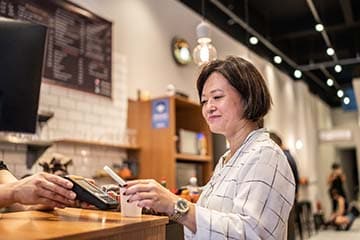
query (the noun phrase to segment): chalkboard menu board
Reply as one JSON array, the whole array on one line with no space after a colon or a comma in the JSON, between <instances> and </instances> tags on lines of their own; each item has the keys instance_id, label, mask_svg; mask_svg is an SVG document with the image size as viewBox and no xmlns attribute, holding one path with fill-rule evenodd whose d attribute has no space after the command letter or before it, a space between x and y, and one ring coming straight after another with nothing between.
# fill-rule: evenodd
<instances>
[{"instance_id":1,"label":"chalkboard menu board","mask_svg":"<svg viewBox=\"0 0 360 240\"><path fill-rule=\"evenodd\" d=\"M112 23L68 1L62 0L0 0L0 16L28 21L48 26L47 50L45 58L43 75L48 81L65 86L104 96L111 97L111 53L112 31Z\"/></svg>"}]
</instances>

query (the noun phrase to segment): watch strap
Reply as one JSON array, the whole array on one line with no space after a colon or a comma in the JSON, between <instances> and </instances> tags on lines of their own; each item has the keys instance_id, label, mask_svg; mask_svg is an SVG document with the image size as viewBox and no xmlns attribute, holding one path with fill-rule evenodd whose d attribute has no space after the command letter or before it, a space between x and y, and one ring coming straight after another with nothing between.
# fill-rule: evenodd
<instances>
[{"instance_id":1,"label":"watch strap","mask_svg":"<svg viewBox=\"0 0 360 240\"><path fill-rule=\"evenodd\" d=\"M177 221L184 215L178 211L175 210L174 215L173 213L170 217L169 215L169 218L174 221Z\"/></svg>"}]
</instances>

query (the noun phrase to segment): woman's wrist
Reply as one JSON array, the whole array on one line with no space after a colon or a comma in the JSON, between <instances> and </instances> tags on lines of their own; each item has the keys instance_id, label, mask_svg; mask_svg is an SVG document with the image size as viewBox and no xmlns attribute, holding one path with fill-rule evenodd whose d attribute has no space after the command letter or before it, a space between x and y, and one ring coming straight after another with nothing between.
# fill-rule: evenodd
<instances>
[{"instance_id":1,"label":"woman's wrist","mask_svg":"<svg viewBox=\"0 0 360 240\"><path fill-rule=\"evenodd\" d=\"M197 229L196 224L196 205L193 203L189 203L189 210L185 215L178 219L178 222L183 225L187 227L188 229L194 233L196 233Z\"/></svg>"},{"instance_id":2,"label":"woman's wrist","mask_svg":"<svg viewBox=\"0 0 360 240\"><path fill-rule=\"evenodd\" d=\"M167 210L166 212L167 216L172 216L174 213L175 209L175 205L177 201L180 197L174 194L172 194L171 198L168 205Z\"/></svg>"}]
</instances>

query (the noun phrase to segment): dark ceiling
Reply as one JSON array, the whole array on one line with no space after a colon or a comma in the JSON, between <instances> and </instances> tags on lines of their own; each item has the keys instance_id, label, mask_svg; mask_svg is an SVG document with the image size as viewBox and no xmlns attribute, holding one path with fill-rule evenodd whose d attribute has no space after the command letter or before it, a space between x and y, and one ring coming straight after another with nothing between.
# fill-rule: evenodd
<instances>
[{"instance_id":1,"label":"dark ceiling","mask_svg":"<svg viewBox=\"0 0 360 240\"><path fill-rule=\"evenodd\" d=\"M292 0L288 1L280 0L203 0L179 0L184 4L201 15L234 38L238 40L260 55L272 62L275 55L280 55L283 59L282 63L278 65L274 63L278 68L287 73L295 80L293 73L296 68L302 70L303 75L302 79L308 84L310 91L317 95L333 108L342 105L342 100L337 95L337 89L352 89L352 79L360 76L360 0ZM249 38L257 33L260 37L258 45L249 44ZM326 30L322 32L317 32L314 26L318 23L322 23ZM329 57L326 52L327 47L332 47L335 51L335 55ZM329 88L326 83L328 78L335 79L335 84ZM333 67L338 63L343 67L340 73L335 72Z\"/></svg>"}]
</instances>

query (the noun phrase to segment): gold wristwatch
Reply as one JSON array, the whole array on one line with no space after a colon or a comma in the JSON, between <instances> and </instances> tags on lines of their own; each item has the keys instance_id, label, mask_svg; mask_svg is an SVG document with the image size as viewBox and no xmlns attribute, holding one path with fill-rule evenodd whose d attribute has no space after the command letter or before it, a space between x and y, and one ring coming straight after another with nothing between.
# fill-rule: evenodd
<instances>
[{"instance_id":1,"label":"gold wristwatch","mask_svg":"<svg viewBox=\"0 0 360 240\"><path fill-rule=\"evenodd\" d=\"M189 203L184 199L180 198L175 202L174 206L174 210L173 214L169 216L171 220L177 221L178 220L185 215L186 215L190 208Z\"/></svg>"}]
</instances>

